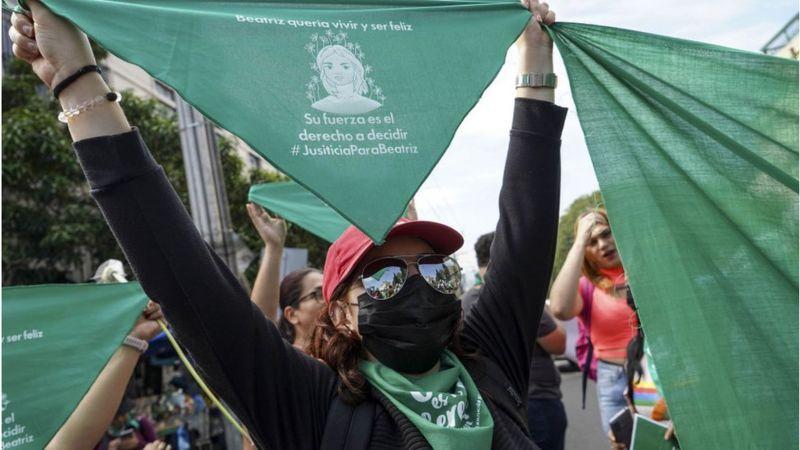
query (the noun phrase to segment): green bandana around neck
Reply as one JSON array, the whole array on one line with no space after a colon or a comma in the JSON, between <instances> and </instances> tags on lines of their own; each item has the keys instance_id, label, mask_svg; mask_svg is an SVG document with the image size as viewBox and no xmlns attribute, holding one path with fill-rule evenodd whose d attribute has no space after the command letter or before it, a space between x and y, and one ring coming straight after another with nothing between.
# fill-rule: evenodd
<instances>
[{"instance_id":1,"label":"green bandana around neck","mask_svg":"<svg viewBox=\"0 0 800 450\"><path fill-rule=\"evenodd\" d=\"M491 415L471 377L463 365L453 353L446 349L442 357L441 368L438 372L418 378L405 376L378 362L368 361L361 361L360 370L373 386L386 396L418 429L434 449L485 449L491 447L494 423Z\"/></svg>"}]
</instances>

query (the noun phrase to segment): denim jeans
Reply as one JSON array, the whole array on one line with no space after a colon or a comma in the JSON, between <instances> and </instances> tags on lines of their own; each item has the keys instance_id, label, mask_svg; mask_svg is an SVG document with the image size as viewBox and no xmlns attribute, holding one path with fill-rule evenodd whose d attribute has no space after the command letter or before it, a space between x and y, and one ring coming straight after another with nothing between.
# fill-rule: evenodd
<instances>
[{"instance_id":1,"label":"denim jeans","mask_svg":"<svg viewBox=\"0 0 800 450\"><path fill-rule=\"evenodd\" d=\"M529 430L533 439L541 450L564 450L565 433L567 426L567 416L562 402L558 399L528 399L528 418Z\"/></svg>"},{"instance_id":2,"label":"denim jeans","mask_svg":"<svg viewBox=\"0 0 800 450\"><path fill-rule=\"evenodd\" d=\"M597 390L598 402L602 423L603 431L607 435L610 428L609 424L611 419L621 410L627 408L627 404L624 394L627 387L627 379L622 366L606 363L602 361L598 361L597 372Z\"/></svg>"}]
</instances>

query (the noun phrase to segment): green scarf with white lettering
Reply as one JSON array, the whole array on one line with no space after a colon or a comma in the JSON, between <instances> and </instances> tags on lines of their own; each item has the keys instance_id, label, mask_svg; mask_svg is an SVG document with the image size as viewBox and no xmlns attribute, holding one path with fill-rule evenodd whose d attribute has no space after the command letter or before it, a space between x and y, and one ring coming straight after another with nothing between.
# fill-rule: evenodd
<instances>
[{"instance_id":1,"label":"green scarf with white lettering","mask_svg":"<svg viewBox=\"0 0 800 450\"><path fill-rule=\"evenodd\" d=\"M494 424L492 417L471 377L457 357L449 351L445 351L441 361L441 368L438 372L421 377L405 376L378 362L364 361L360 362L360 370L373 386L386 396L419 430L434 449L478 449L491 447Z\"/></svg>"}]
</instances>

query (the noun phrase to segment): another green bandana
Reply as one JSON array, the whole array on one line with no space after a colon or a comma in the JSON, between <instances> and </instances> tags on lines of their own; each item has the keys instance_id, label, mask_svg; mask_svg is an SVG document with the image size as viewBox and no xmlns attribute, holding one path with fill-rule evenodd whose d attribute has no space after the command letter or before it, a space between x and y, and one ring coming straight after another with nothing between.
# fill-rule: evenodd
<instances>
[{"instance_id":1,"label":"another green bandana","mask_svg":"<svg viewBox=\"0 0 800 450\"><path fill-rule=\"evenodd\" d=\"M798 448L798 61L620 29L562 22L553 27L555 41L566 65L578 114L621 255L680 443L686 449Z\"/></svg>"},{"instance_id":2,"label":"another green bandana","mask_svg":"<svg viewBox=\"0 0 800 450\"><path fill-rule=\"evenodd\" d=\"M360 362L360 370L375 388L381 392L414 424L434 449L487 449L491 447L494 423L492 417L471 377L457 357L447 349L442 356L441 368L439 372L418 378L405 376L377 362L365 361Z\"/></svg>"},{"instance_id":3,"label":"another green bandana","mask_svg":"<svg viewBox=\"0 0 800 450\"><path fill-rule=\"evenodd\" d=\"M138 283L124 283L26 286L2 288L2 398L3 448L42 449L52 438L78 404L112 355L119 347L147 302L147 298Z\"/></svg>"},{"instance_id":4,"label":"another green bandana","mask_svg":"<svg viewBox=\"0 0 800 450\"><path fill-rule=\"evenodd\" d=\"M110 52L140 67L171 87L213 121L240 137L274 165L327 203L374 240L380 243L449 145L455 131L504 63L507 50L532 16L517 0L296 0L224 1L212 0L42 0L51 10L71 20Z\"/></svg>"},{"instance_id":5,"label":"another green bandana","mask_svg":"<svg viewBox=\"0 0 800 450\"><path fill-rule=\"evenodd\" d=\"M334 242L351 224L316 196L293 181L276 183L266 183L251 186L248 196L248 200L258 204L276 213L285 219L329 242Z\"/></svg>"}]
</instances>

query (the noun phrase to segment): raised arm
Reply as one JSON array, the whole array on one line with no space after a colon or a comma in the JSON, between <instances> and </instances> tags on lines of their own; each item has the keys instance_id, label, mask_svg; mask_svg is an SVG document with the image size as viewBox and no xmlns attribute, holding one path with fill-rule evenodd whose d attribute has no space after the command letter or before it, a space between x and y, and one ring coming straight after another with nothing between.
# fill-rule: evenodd
<instances>
[{"instance_id":1,"label":"raised arm","mask_svg":"<svg viewBox=\"0 0 800 450\"><path fill-rule=\"evenodd\" d=\"M520 393L527 390L531 354L544 304L553 261L558 217L560 173L560 137L567 110L552 104L554 96L552 88L519 88L517 94L513 123L499 203L500 216L491 250L490 261L480 299L465 320L464 340L468 348L474 347L495 361ZM520 55L520 73L552 73L552 41L536 20L532 20L517 43ZM545 5L531 2L532 13L547 23L553 23L554 16Z\"/></svg>"},{"instance_id":2,"label":"raised arm","mask_svg":"<svg viewBox=\"0 0 800 450\"><path fill-rule=\"evenodd\" d=\"M46 447L46 449L92 449L103 437L113 420L141 354L137 349L127 346L119 346L79 404ZM160 306L150 301L147 307L130 332L130 336L146 341L150 340L161 330L155 320L162 318Z\"/></svg>"},{"instance_id":3,"label":"raised arm","mask_svg":"<svg viewBox=\"0 0 800 450\"><path fill-rule=\"evenodd\" d=\"M74 147L95 199L148 296L161 305L179 340L188 349L208 383L222 398L251 433L259 447L290 449L318 447L327 415L329 403L335 394L336 376L327 366L303 354L284 342L276 328L251 301L237 279L203 240L161 168L153 159L136 130L131 130L118 104L101 99L109 90L101 77L92 74L82 76L62 92L60 100L66 109L101 96L95 107L68 120L70 132L76 141ZM53 86L79 67L94 62L86 37L66 21L53 15L37 1L29 1L35 29L26 30L32 23L16 13L12 35L15 54L31 63L34 70L48 85Z\"/></svg>"},{"instance_id":4,"label":"raised arm","mask_svg":"<svg viewBox=\"0 0 800 450\"><path fill-rule=\"evenodd\" d=\"M579 314L583 307L583 300L579 292L579 283L586 245L592 226L596 221L594 214L587 214L581 218L577 229L576 238L565 260L559 273L553 283L550 293L550 307L553 315L561 320L570 320Z\"/></svg>"},{"instance_id":5,"label":"raised arm","mask_svg":"<svg viewBox=\"0 0 800 450\"><path fill-rule=\"evenodd\" d=\"M249 202L247 206L248 213L254 226L265 245L263 255L250 297L268 319L274 323L277 321L277 311L279 303L280 289L280 267L287 230L285 221L279 218L273 218L259 206Z\"/></svg>"}]
</instances>

